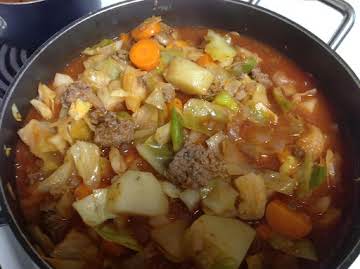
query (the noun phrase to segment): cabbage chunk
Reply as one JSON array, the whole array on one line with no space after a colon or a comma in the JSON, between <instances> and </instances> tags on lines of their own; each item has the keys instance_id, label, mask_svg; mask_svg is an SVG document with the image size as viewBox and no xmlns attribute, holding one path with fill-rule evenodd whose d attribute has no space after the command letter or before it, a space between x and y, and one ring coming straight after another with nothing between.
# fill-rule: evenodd
<instances>
[{"instance_id":1,"label":"cabbage chunk","mask_svg":"<svg viewBox=\"0 0 360 269\"><path fill-rule=\"evenodd\" d=\"M79 214L84 222L88 225L93 227L98 225L109 219L115 218L116 216L107 210L106 206L108 193L108 189L97 189L92 192L94 193L86 197L73 203L73 206Z\"/></svg>"},{"instance_id":2,"label":"cabbage chunk","mask_svg":"<svg viewBox=\"0 0 360 269\"><path fill-rule=\"evenodd\" d=\"M213 60L221 62L226 62L231 61L231 63L234 57L235 57L237 53L235 49L230 45L229 45L223 37L219 34L211 30L208 30L207 36L205 38L208 42L206 46L205 47L205 51L210 55Z\"/></svg>"},{"instance_id":3,"label":"cabbage chunk","mask_svg":"<svg viewBox=\"0 0 360 269\"><path fill-rule=\"evenodd\" d=\"M51 136L55 135L55 129L51 127L50 123L46 122L43 122L33 119L21 129L17 132L23 142L29 147L31 152L36 156L40 158L44 155L42 154L45 153L57 151L56 147L52 143L48 141Z\"/></svg>"},{"instance_id":4,"label":"cabbage chunk","mask_svg":"<svg viewBox=\"0 0 360 269\"><path fill-rule=\"evenodd\" d=\"M39 183L38 188L39 192L50 192L51 194L60 193L65 191L67 187L67 182L69 178L72 174L74 172L75 168L72 162L71 161L67 161L53 172L49 177Z\"/></svg>"},{"instance_id":5,"label":"cabbage chunk","mask_svg":"<svg viewBox=\"0 0 360 269\"><path fill-rule=\"evenodd\" d=\"M91 188L97 188L100 182L100 150L98 146L92 143L82 141L78 141L73 145L72 145L68 152L74 161L78 173L82 178L85 184Z\"/></svg>"}]
</instances>

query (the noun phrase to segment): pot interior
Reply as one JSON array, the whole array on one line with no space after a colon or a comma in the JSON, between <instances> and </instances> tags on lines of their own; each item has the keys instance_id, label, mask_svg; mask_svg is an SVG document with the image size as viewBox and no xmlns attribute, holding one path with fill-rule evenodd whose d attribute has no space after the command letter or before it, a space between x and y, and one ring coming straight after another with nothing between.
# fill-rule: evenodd
<instances>
[{"instance_id":1,"label":"pot interior","mask_svg":"<svg viewBox=\"0 0 360 269\"><path fill-rule=\"evenodd\" d=\"M37 95L36 89L39 81L47 82L72 59L79 55L82 49L102 39L114 37L120 32L126 32L147 18L155 14L160 15L170 24L177 26L203 26L234 31L247 35L268 44L277 49L294 61L305 70L309 72L319 81L320 87L332 106L351 156L350 178L357 178L359 174L359 161L356 157L360 155L360 147L358 139L360 135L360 83L345 63L322 42L302 29L279 16L275 16L270 12L240 2L228 0L215 0L211 1L203 0L156 1L136 0L121 3L91 15L74 23L63 32L58 34L38 50L30 60L28 64L20 73L8 93L3 105L0 124L1 131L0 142L1 148L5 145L14 148L17 138L16 132L22 125L15 121L11 113L11 105L16 103L22 115L26 115L30 107L29 100ZM324 261L323 268L347 268L358 254L360 247L358 243L360 236L360 231L359 204L359 181L351 181L352 195L342 233L334 236L338 236L338 246L331 246L332 250L328 260ZM14 160L14 151L9 158L1 153L0 158L1 168L0 173L4 205L8 212L13 230L18 239L39 265L45 266L29 243L17 202L12 197L9 186L15 191Z\"/></svg>"}]
</instances>

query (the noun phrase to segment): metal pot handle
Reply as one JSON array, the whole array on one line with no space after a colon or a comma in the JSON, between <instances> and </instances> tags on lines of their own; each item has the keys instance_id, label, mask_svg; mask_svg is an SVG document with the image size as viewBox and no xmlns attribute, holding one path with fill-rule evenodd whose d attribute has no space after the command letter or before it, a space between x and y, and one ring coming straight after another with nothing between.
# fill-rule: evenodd
<instances>
[{"instance_id":1,"label":"metal pot handle","mask_svg":"<svg viewBox=\"0 0 360 269\"><path fill-rule=\"evenodd\" d=\"M327 43L331 49L336 50L338 47L342 42L349 32L353 26L355 21L355 13L354 9L350 4L343 0L317 0L329 6L336 10L342 14L343 18L341 23ZM261 0L250 0L249 3L253 5L258 5Z\"/></svg>"}]
</instances>

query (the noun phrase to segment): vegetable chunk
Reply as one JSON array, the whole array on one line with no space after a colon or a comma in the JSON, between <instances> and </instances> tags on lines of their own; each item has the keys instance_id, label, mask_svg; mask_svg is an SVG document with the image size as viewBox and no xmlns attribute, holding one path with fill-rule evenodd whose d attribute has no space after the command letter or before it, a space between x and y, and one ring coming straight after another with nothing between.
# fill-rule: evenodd
<instances>
[{"instance_id":1,"label":"vegetable chunk","mask_svg":"<svg viewBox=\"0 0 360 269\"><path fill-rule=\"evenodd\" d=\"M112 213L135 215L152 216L165 215L168 211L168 201L165 194L164 195L160 182L151 173L147 172L133 171L129 170L115 181L110 188L108 195L108 206Z\"/></svg>"},{"instance_id":2,"label":"vegetable chunk","mask_svg":"<svg viewBox=\"0 0 360 269\"><path fill-rule=\"evenodd\" d=\"M167 69L164 74L166 80L171 83L176 87L177 87L183 92L189 94L194 94L205 95L213 81L214 77L211 72L204 68L191 61L184 58L179 57L175 57L170 63Z\"/></svg>"},{"instance_id":3,"label":"vegetable chunk","mask_svg":"<svg viewBox=\"0 0 360 269\"><path fill-rule=\"evenodd\" d=\"M185 236L186 246L186 250L190 256L194 258L197 263L203 268L214 268L213 265L218 265L230 260L232 261L233 268L238 268L242 261L255 236L255 231L248 225L239 220L213 216L203 215L197 219L187 231Z\"/></svg>"}]
</instances>

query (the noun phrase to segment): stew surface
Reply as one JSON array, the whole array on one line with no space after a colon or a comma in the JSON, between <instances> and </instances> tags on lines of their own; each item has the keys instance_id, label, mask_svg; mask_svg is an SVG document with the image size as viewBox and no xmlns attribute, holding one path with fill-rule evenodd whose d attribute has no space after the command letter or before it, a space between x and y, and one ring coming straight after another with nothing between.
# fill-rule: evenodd
<instances>
[{"instance_id":1,"label":"stew surface","mask_svg":"<svg viewBox=\"0 0 360 269\"><path fill-rule=\"evenodd\" d=\"M29 232L45 259L57 269L80 268L207 268L214 269L317 268L329 253L344 214L346 191L343 169L344 148L330 109L311 75L303 71L294 63L275 50L255 40L236 33L194 27L175 28L162 22L160 17L151 17L128 33L122 33L112 40L106 39L86 49L47 84L39 83L37 99L30 100L33 108L24 120L24 127L18 131L20 139L16 151L17 192ZM14 104L14 118L21 120Z\"/></svg>"}]
</instances>

